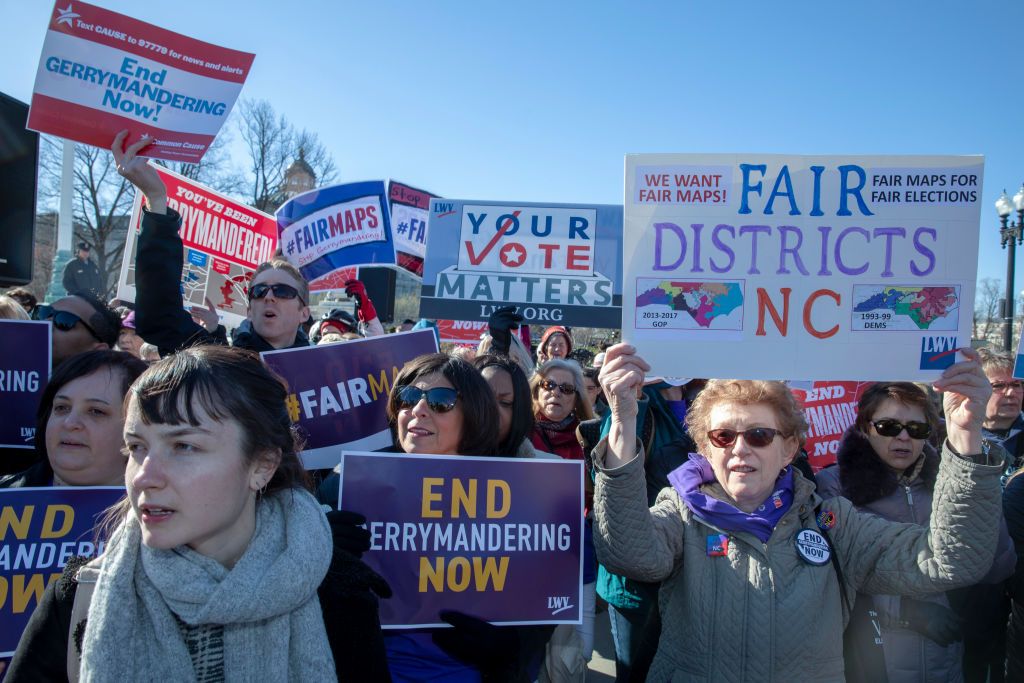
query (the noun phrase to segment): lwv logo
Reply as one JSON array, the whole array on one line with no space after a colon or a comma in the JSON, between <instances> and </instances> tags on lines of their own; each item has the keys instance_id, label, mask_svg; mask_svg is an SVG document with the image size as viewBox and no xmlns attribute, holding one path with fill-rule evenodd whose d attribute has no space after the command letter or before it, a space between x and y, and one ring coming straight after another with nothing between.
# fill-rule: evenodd
<instances>
[{"instance_id":1,"label":"lwv logo","mask_svg":"<svg viewBox=\"0 0 1024 683\"><path fill-rule=\"evenodd\" d=\"M570 602L570 596L549 596L547 599L547 607L551 610L551 615L553 616L559 613L572 608L573 606Z\"/></svg>"}]
</instances>

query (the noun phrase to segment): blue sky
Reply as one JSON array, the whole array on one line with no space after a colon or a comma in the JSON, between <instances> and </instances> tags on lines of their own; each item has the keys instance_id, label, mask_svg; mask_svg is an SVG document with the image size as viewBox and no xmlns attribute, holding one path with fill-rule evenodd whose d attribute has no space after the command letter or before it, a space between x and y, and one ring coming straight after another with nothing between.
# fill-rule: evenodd
<instances>
[{"instance_id":1,"label":"blue sky","mask_svg":"<svg viewBox=\"0 0 1024 683\"><path fill-rule=\"evenodd\" d=\"M730 152L912 154L984 154L986 158L978 277L1005 277L1005 253L999 247L994 201L1005 186L1011 196L1024 180L1024 96L1019 49L1024 3L1018 2L748 2L522 2L505 4L468 2L266 2L94 0L95 4L201 39L258 55L242 96L268 99L297 126L315 130L338 161L340 181L393 177L448 197L529 201L622 203L624 155L629 152ZM0 90L27 102L52 4L42 0L0 0L6 31L0 45Z\"/></svg>"}]
</instances>

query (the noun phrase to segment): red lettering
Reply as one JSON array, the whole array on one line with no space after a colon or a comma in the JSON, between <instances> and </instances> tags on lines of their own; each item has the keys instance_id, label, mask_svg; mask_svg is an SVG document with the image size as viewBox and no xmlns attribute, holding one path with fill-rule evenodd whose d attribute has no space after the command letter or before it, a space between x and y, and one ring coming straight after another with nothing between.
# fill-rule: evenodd
<instances>
[{"instance_id":1,"label":"red lettering","mask_svg":"<svg viewBox=\"0 0 1024 683\"><path fill-rule=\"evenodd\" d=\"M552 268L552 258L553 252L559 250L559 245L555 244L540 244L539 247L545 254L544 263L544 267L549 269Z\"/></svg>"},{"instance_id":2,"label":"red lettering","mask_svg":"<svg viewBox=\"0 0 1024 683\"><path fill-rule=\"evenodd\" d=\"M590 258L590 245L572 245L567 247L566 269L571 270L588 270L588 266Z\"/></svg>"},{"instance_id":3,"label":"red lettering","mask_svg":"<svg viewBox=\"0 0 1024 683\"><path fill-rule=\"evenodd\" d=\"M366 210L360 207L355 209L356 220L358 224L359 229L362 231L363 227L362 223L366 217Z\"/></svg>"},{"instance_id":4,"label":"red lettering","mask_svg":"<svg viewBox=\"0 0 1024 683\"><path fill-rule=\"evenodd\" d=\"M345 211L345 233L351 232L357 230L351 211Z\"/></svg>"},{"instance_id":5,"label":"red lettering","mask_svg":"<svg viewBox=\"0 0 1024 683\"><path fill-rule=\"evenodd\" d=\"M368 227L372 229L377 227L378 223L378 218L376 214L376 206L369 206L366 210L369 219Z\"/></svg>"},{"instance_id":6,"label":"red lettering","mask_svg":"<svg viewBox=\"0 0 1024 683\"><path fill-rule=\"evenodd\" d=\"M806 300L803 310L803 321L805 329L812 335L820 339L824 339L833 336L838 332L839 328L838 324L825 331L820 331L813 327L811 320L811 311L814 301L823 296L827 296L833 299L837 305L841 304L841 297L837 292L826 289L819 289L812 293Z\"/></svg>"},{"instance_id":7,"label":"red lettering","mask_svg":"<svg viewBox=\"0 0 1024 683\"><path fill-rule=\"evenodd\" d=\"M758 325L754 336L766 336L764 324L765 318L764 313L767 308L777 328L783 337L787 336L788 326L790 287L780 288L780 292L783 296L783 315L780 317L778 312L765 289L760 287L757 289L758 309Z\"/></svg>"}]
</instances>

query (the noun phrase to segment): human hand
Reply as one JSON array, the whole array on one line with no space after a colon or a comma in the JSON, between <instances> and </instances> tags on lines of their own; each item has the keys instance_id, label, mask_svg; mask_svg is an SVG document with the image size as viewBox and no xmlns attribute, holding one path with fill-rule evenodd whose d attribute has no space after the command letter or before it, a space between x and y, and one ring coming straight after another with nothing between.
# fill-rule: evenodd
<instances>
[{"instance_id":1,"label":"human hand","mask_svg":"<svg viewBox=\"0 0 1024 683\"><path fill-rule=\"evenodd\" d=\"M650 368L649 364L636 354L636 348L627 343L620 343L608 348L599 376L599 381L614 418L629 417L635 416L637 412L637 398L639 389L642 388L646 373Z\"/></svg>"},{"instance_id":2,"label":"human hand","mask_svg":"<svg viewBox=\"0 0 1024 683\"><path fill-rule=\"evenodd\" d=\"M368 296L364 285L361 281L353 279L346 281L345 286L346 295L356 300L357 314L360 321L367 322L377 317L377 313L373 304Z\"/></svg>"},{"instance_id":3,"label":"human hand","mask_svg":"<svg viewBox=\"0 0 1024 683\"><path fill-rule=\"evenodd\" d=\"M511 345L511 329L517 329L524 320L523 316L516 312L517 306L504 306L494 310L488 318L489 333L493 341L492 351L500 355L507 355Z\"/></svg>"},{"instance_id":4,"label":"human hand","mask_svg":"<svg viewBox=\"0 0 1024 683\"><path fill-rule=\"evenodd\" d=\"M139 152L152 143L154 139L148 134L125 148L124 144L128 135L127 129L118 133L112 144L111 150L116 164L117 172L145 195L151 213L166 214L167 200L166 188L154 167L150 165L144 157L137 156Z\"/></svg>"},{"instance_id":5,"label":"human hand","mask_svg":"<svg viewBox=\"0 0 1024 683\"><path fill-rule=\"evenodd\" d=\"M214 333L219 325L219 318L216 310L209 298L205 298L206 307L198 306L193 306L189 308L190 313L195 321L203 326L210 333Z\"/></svg>"},{"instance_id":6,"label":"human hand","mask_svg":"<svg viewBox=\"0 0 1024 683\"><path fill-rule=\"evenodd\" d=\"M962 623L958 615L952 610L940 604L912 599L903 596L901 600L901 620L912 630L930 639L942 647L947 647L952 643L963 639L962 628Z\"/></svg>"},{"instance_id":7,"label":"human hand","mask_svg":"<svg viewBox=\"0 0 1024 683\"><path fill-rule=\"evenodd\" d=\"M946 415L947 439L952 447L961 454L968 455L979 454L982 450L982 437L981 430L986 411L987 403L992 391L991 386L981 367L978 352L966 346L958 350L968 359L956 363L944 371L940 378L933 383L933 387L938 391L944 392L943 399L944 411Z\"/></svg>"},{"instance_id":8,"label":"human hand","mask_svg":"<svg viewBox=\"0 0 1024 683\"><path fill-rule=\"evenodd\" d=\"M358 558L370 548L370 532L365 528L366 518L358 513L342 510L336 510L325 513L331 529L334 545L346 551Z\"/></svg>"}]
</instances>

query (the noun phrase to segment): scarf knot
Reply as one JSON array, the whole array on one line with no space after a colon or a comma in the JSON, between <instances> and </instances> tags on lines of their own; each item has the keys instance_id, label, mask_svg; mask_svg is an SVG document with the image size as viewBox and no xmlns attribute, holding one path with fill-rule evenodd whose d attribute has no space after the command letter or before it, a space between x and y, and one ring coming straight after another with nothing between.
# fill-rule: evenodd
<instances>
[{"instance_id":1,"label":"scarf knot","mask_svg":"<svg viewBox=\"0 0 1024 683\"><path fill-rule=\"evenodd\" d=\"M710 463L703 455L691 453L687 462L668 475L669 482L696 517L727 532L747 532L753 534L763 543L767 543L776 525L793 504L793 480L792 467L788 466L779 474L772 492L754 512L748 514L727 502L720 500L701 491L701 486L717 482Z\"/></svg>"}]
</instances>

